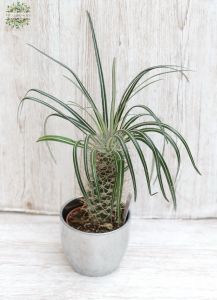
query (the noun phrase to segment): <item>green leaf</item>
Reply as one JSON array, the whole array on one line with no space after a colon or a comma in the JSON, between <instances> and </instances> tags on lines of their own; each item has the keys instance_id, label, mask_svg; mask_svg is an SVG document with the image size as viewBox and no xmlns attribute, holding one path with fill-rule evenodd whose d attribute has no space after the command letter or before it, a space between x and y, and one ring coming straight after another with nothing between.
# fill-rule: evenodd
<instances>
[{"instance_id":1,"label":"green leaf","mask_svg":"<svg viewBox=\"0 0 217 300\"><path fill-rule=\"evenodd\" d=\"M81 141L77 141L79 142L76 142L73 148L73 160L75 171L76 177L81 191L85 199L88 199L88 196L86 191L84 187L84 185L82 181L80 172L78 162L77 152L77 148L80 147Z\"/></svg>"},{"instance_id":2,"label":"green leaf","mask_svg":"<svg viewBox=\"0 0 217 300\"><path fill-rule=\"evenodd\" d=\"M179 72L184 76L187 81L189 81L189 80L185 73L183 72L187 72L192 70L186 69L183 69L179 70L177 72L177 70L162 72L156 74L152 76L151 76L139 84L138 84L134 90L136 91L145 83L151 79L152 79L158 76L167 74L171 73L175 73Z\"/></svg>"},{"instance_id":3,"label":"green leaf","mask_svg":"<svg viewBox=\"0 0 217 300\"><path fill-rule=\"evenodd\" d=\"M153 70L161 68L162 70L162 68L179 71L179 72L184 73L180 70L175 68L174 66L170 65L157 65L159 66L154 66L146 69L140 72L130 83L126 89L122 97L116 112L115 117L115 121L116 127L120 120L127 103L128 103L129 99L137 84L143 76Z\"/></svg>"},{"instance_id":4,"label":"green leaf","mask_svg":"<svg viewBox=\"0 0 217 300\"><path fill-rule=\"evenodd\" d=\"M91 29L93 42L95 51L96 60L98 69L98 73L100 82L101 92L102 105L103 111L103 119L107 127L108 127L108 117L107 104L106 91L105 86L103 73L100 59L98 47L94 29L91 17L88 11L86 12L88 17L89 23Z\"/></svg>"},{"instance_id":5,"label":"green leaf","mask_svg":"<svg viewBox=\"0 0 217 300\"><path fill-rule=\"evenodd\" d=\"M158 79L154 81L153 81L149 83L148 83L137 90L128 98L130 99L136 95L138 93L150 85L153 85L151 84L164 80L162 79Z\"/></svg>"},{"instance_id":6,"label":"green leaf","mask_svg":"<svg viewBox=\"0 0 217 300\"><path fill-rule=\"evenodd\" d=\"M174 208L175 210L177 206L176 201L176 197L175 190L172 178L166 163L163 157L158 150L159 153L158 153L161 164L161 166L164 172L165 177L167 181L168 187L169 187L173 202Z\"/></svg>"},{"instance_id":7,"label":"green leaf","mask_svg":"<svg viewBox=\"0 0 217 300\"><path fill-rule=\"evenodd\" d=\"M92 173L93 181L93 185L95 192L96 190L96 194L97 196L99 202L100 200L100 194L99 187L98 178L96 170L96 149L92 149L94 150L91 150L90 157L90 164Z\"/></svg>"},{"instance_id":8,"label":"green leaf","mask_svg":"<svg viewBox=\"0 0 217 300\"><path fill-rule=\"evenodd\" d=\"M116 74L115 70L116 60L114 57L113 61L112 70L112 98L110 114L110 128L111 132L113 130L114 120L115 107L116 97Z\"/></svg>"},{"instance_id":9,"label":"green leaf","mask_svg":"<svg viewBox=\"0 0 217 300\"><path fill-rule=\"evenodd\" d=\"M143 142L145 144L151 149L154 156L156 166L157 174L158 179L161 191L165 199L165 200L169 202L169 199L168 199L166 194L164 188L163 182L161 174L161 161L159 155L160 157L160 153L158 150L155 146L153 142L146 134L139 131L135 131L133 132L137 134L135 137L139 140Z\"/></svg>"},{"instance_id":10,"label":"green leaf","mask_svg":"<svg viewBox=\"0 0 217 300\"><path fill-rule=\"evenodd\" d=\"M77 107L81 110L85 112L91 119L98 129L99 131L99 133L101 129L97 121L96 120L88 110L87 108L82 106L75 102L71 101L70 102L69 100L68 105L71 105ZM89 107L89 108L93 109L90 107Z\"/></svg>"},{"instance_id":11,"label":"green leaf","mask_svg":"<svg viewBox=\"0 0 217 300\"><path fill-rule=\"evenodd\" d=\"M184 146L187 152L193 166L196 171L201 175L200 170L199 172L198 168L197 168L192 155L189 147L187 143L180 133L172 127L164 123L160 123L160 124L162 127L167 129L172 132L180 139ZM143 127L147 126L151 126L153 125L158 126L160 125L156 122L143 122L132 126L130 129L131 130L132 130ZM143 130L144 128L140 129Z\"/></svg>"},{"instance_id":12,"label":"green leaf","mask_svg":"<svg viewBox=\"0 0 217 300\"><path fill-rule=\"evenodd\" d=\"M128 149L124 141L124 139L117 134L116 133L113 137L117 139L123 151L123 153L126 159L128 165L132 180L134 191L134 201L136 201L137 195L137 189L135 175L131 159L129 153Z\"/></svg>"},{"instance_id":13,"label":"green leaf","mask_svg":"<svg viewBox=\"0 0 217 300\"><path fill-rule=\"evenodd\" d=\"M144 105L135 105L133 106L128 110L124 116L123 120L123 124L126 118L129 114L129 112L135 108L141 108L148 112L150 115L156 122L163 133L165 132L164 128L165 127L161 126L161 121L152 110L148 107ZM123 127L124 129L128 129L128 127L132 124L132 120L133 122L137 119L135 118L131 118ZM167 141L167 139L165 136L165 140ZM139 118L138 116L137 120Z\"/></svg>"},{"instance_id":14,"label":"green leaf","mask_svg":"<svg viewBox=\"0 0 217 300\"><path fill-rule=\"evenodd\" d=\"M63 107L69 112L83 125L88 129L90 133L95 134L96 134L95 130L81 117L78 113L69 106L62 101L55 97L43 91L36 89L30 89L26 94L26 95L30 92L35 92L39 94L44 96L49 99L52 100L57 103Z\"/></svg>"},{"instance_id":15,"label":"green leaf","mask_svg":"<svg viewBox=\"0 0 217 300\"><path fill-rule=\"evenodd\" d=\"M79 86L83 92L83 93L93 109L97 119L102 129L103 128L104 128L103 120L100 113L95 104L93 100L87 90L84 86L83 84L76 74L66 65L62 63L56 59L47 54L36 47L30 44L26 44L31 47L43 55L50 59L64 68L70 72L76 80Z\"/></svg>"},{"instance_id":16,"label":"green leaf","mask_svg":"<svg viewBox=\"0 0 217 300\"><path fill-rule=\"evenodd\" d=\"M44 123L44 136L48 135L47 134L47 123L49 119L50 118L55 116L59 114L50 114L45 118ZM50 154L52 159L53 159L53 160L56 165L56 160L54 156L48 141L46 141L46 145Z\"/></svg>"},{"instance_id":17,"label":"green leaf","mask_svg":"<svg viewBox=\"0 0 217 300\"><path fill-rule=\"evenodd\" d=\"M144 105L135 105L133 106L129 109L128 110L125 114L123 118L122 124L124 124L123 129L127 129L129 126L125 124L124 123L126 119L129 114L129 112L133 110L135 108L141 108L148 112L153 119L158 123L159 127L161 127L161 121L152 110L148 107ZM139 116L141 115L139 114L138 114Z\"/></svg>"},{"instance_id":18,"label":"green leaf","mask_svg":"<svg viewBox=\"0 0 217 300\"><path fill-rule=\"evenodd\" d=\"M122 194L123 190L124 176L125 171L124 168L124 157L120 151L116 151L115 153L114 151L115 156L116 168L116 178L114 187L113 192L113 202L117 203L116 204L116 208L117 220L119 224L121 220L121 209L120 211L121 206ZM112 203L112 207L111 212L113 211L113 204L115 203Z\"/></svg>"},{"instance_id":19,"label":"green leaf","mask_svg":"<svg viewBox=\"0 0 217 300\"><path fill-rule=\"evenodd\" d=\"M77 141L75 141L69 138L63 136L51 135L47 135L40 137L37 141L37 142L46 141L52 141L64 143L74 146L76 145ZM82 144L80 144L79 147L83 148Z\"/></svg>"},{"instance_id":20,"label":"green leaf","mask_svg":"<svg viewBox=\"0 0 217 300\"><path fill-rule=\"evenodd\" d=\"M141 132L153 132L158 133L167 137L168 140L174 149L175 152L177 157L178 167L177 165L177 170L175 178L177 178L177 176L179 172L180 168L181 158L179 149L176 143L173 139L168 133L164 132L163 132L160 130L156 128L148 128L146 129L145 129Z\"/></svg>"},{"instance_id":21,"label":"green leaf","mask_svg":"<svg viewBox=\"0 0 217 300\"><path fill-rule=\"evenodd\" d=\"M124 123L125 119L123 119L122 124L121 122L120 128L126 129L139 118L143 116L150 116L150 114L145 113L142 113L135 115L129 119L126 123Z\"/></svg>"},{"instance_id":22,"label":"green leaf","mask_svg":"<svg viewBox=\"0 0 217 300\"><path fill-rule=\"evenodd\" d=\"M85 173L87 178L90 183L91 183L91 179L89 171L89 163L88 152L90 151L89 146L89 140L91 139L91 135L87 135L84 141L84 149L83 153L84 165Z\"/></svg>"},{"instance_id":23,"label":"green leaf","mask_svg":"<svg viewBox=\"0 0 217 300\"><path fill-rule=\"evenodd\" d=\"M135 137L129 131L125 130L118 130L117 133L122 133L128 136L129 140L130 141L132 142L135 148L136 149L139 156L144 169L145 174L148 187L149 193L150 195L155 195L153 194L152 194L151 189L150 179L149 175L148 168L146 161L141 148Z\"/></svg>"},{"instance_id":24,"label":"green leaf","mask_svg":"<svg viewBox=\"0 0 217 300\"><path fill-rule=\"evenodd\" d=\"M80 88L78 84L75 84L77 83L72 80L72 79L65 75L62 76L67 79L69 81L78 89L79 89L82 94L83 94L83 90Z\"/></svg>"},{"instance_id":25,"label":"green leaf","mask_svg":"<svg viewBox=\"0 0 217 300\"><path fill-rule=\"evenodd\" d=\"M87 134L89 131L90 130L79 121L62 113L62 112L53 106L44 101L34 97L24 97L21 101L19 106L26 100L28 100L39 103L43 105L48 107L54 111L57 112L57 115L62 118L68 121L78 128L80 130L85 134Z\"/></svg>"}]
</instances>

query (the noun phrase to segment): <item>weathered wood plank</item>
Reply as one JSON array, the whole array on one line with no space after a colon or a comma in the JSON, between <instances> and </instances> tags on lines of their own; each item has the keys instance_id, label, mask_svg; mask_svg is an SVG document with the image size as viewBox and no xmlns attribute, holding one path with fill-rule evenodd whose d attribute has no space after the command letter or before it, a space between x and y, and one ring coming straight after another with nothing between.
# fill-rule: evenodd
<instances>
[{"instance_id":1,"label":"weathered wood plank","mask_svg":"<svg viewBox=\"0 0 217 300\"><path fill-rule=\"evenodd\" d=\"M80 276L73 271L65 259L60 245L59 234L58 218L53 216L36 216L20 214L12 214L0 213L0 299L11 300L68 299L78 300L95 299L170 300L201 300L216 299L217 289L216 283L217 279L217 234L217 220L190 221L178 220L155 220L133 219L131 236L128 249L119 269L112 274L101 278L91 278Z\"/></svg>"},{"instance_id":2,"label":"weathered wood plank","mask_svg":"<svg viewBox=\"0 0 217 300\"><path fill-rule=\"evenodd\" d=\"M142 168L136 156L134 161L139 183L138 202L134 212L138 215L148 217L182 217L191 218L217 216L216 196L217 192L216 178L217 162L216 149L217 124L216 120L217 106L216 101L217 87L216 83L217 13L215 1L187 1L163 0L159 1L137 0L91 0L63 1L53 0L37 1L27 1L31 7L31 24L21 30L11 30L4 24L4 14L7 4L14 1L0 1L0 42L1 75L0 92L0 132L1 136L0 153L0 208L37 210L57 212L61 203L72 197L80 195L72 167L71 149L66 146L51 144L57 160L56 166L52 161L45 145L33 143L43 132L43 122L49 110L31 103L24 107L21 120L17 126L16 115L18 103L27 90L32 87L37 87L57 95L66 101L73 100L85 106L85 100L61 75L66 73L60 68L26 46L26 42L32 43L69 65L77 72L96 100L96 104L100 106L99 87L90 32L85 14L87 8L93 17L104 69L108 95L110 95L112 57L117 56L118 97L122 93L126 85L142 68L163 63L186 66L197 71L190 74L189 84L178 76L169 76L167 81L160 82L158 86L148 88L137 100L147 104L165 121L177 128L187 139L204 177L198 176L192 168L183 148L179 143L183 157L181 172L176 185L178 204L177 213L173 212L172 207L165 202L159 194L150 200L145 183L144 185ZM49 132L65 133L77 138L77 131L56 120L49 122ZM172 150L168 150L166 156L175 172L175 157Z\"/></svg>"}]
</instances>

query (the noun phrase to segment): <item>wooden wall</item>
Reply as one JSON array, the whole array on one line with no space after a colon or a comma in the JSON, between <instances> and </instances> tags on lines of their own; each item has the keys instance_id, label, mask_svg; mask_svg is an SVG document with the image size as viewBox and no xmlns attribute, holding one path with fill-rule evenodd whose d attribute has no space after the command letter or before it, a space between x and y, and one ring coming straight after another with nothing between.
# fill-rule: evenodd
<instances>
[{"instance_id":1,"label":"wooden wall","mask_svg":"<svg viewBox=\"0 0 217 300\"><path fill-rule=\"evenodd\" d=\"M57 165L52 161L45 144L35 143L36 139L43 134L43 122L49 110L32 103L25 104L19 124L16 119L17 108L20 100L28 89L34 87L42 89L58 96L66 101L71 100L83 105L87 104L84 99L62 75L67 73L65 71L30 48L25 43L31 43L72 67L95 97L96 102L100 105L99 88L92 42L85 12L87 8L92 16L98 40L108 92L110 96L112 58L117 57L117 73L118 95L120 96L127 83L142 69L156 64L174 64L184 66L195 71L189 74L190 82L188 83L178 75L170 75L157 85L150 87L135 100L148 105L165 121L177 128L187 139L203 176L198 176L193 169L183 147L179 142L182 157L182 167L176 186L178 209L174 212L171 204L166 203L160 194L150 198L147 193L141 166L137 157L134 158L139 186L138 201L134 209L136 214L145 217L171 217L196 218L217 216L217 5L217 1L209 0L97 0L39 0L25 1L31 5L31 24L20 30L10 29L4 22L6 6L13 1L1 0L0 5L0 130L0 209L36 210L40 211L57 212L61 204L72 197L80 195L74 174L70 147L57 144L51 144L56 157ZM76 137L79 133L54 119L49 125L49 132L66 134ZM175 157L172 150L166 152L166 157L173 170L175 165ZM155 190L159 189L155 183Z\"/></svg>"}]
</instances>

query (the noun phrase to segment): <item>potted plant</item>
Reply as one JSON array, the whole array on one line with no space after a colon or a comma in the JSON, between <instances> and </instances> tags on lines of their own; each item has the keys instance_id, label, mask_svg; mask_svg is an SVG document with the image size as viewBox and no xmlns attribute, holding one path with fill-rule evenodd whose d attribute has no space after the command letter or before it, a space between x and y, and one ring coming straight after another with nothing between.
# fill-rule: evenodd
<instances>
[{"instance_id":1,"label":"potted plant","mask_svg":"<svg viewBox=\"0 0 217 300\"><path fill-rule=\"evenodd\" d=\"M150 133L156 133L162 136L166 142L172 146L176 154L179 171L180 161L180 152L174 137L178 138L183 144L194 168L199 173L194 161L190 150L184 138L175 129L161 121L150 108L143 104L133 106L133 97L147 86L159 80L159 75L178 72L185 76L184 71L181 67L169 65L159 65L142 70L128 85L118 103L116 103L115 58L113 62L112 75L112 100L108 102L103 73L95 33L90 15L87 11L88 19L92 35L101 90L102 111L96 104L90 94L76 74L69 67L33 46L30 46L68 71L72 75L69 79L85 98L91 110L87 110L78 104L66 103L56 97L38 89L30 89L22 100L20 104L27 100L34 101L50 108L54 112L47 117L45 122L51 117L61 118L70 123L83 133L83 139L75 140L70 137L51 135L45 135L39 138L38 141L54 141L70 145L72 147L74 168L78 183L83 197L71 200L64 205L60 213L62 232L62 242L64 251L70 263L77 272L91 276L99 276L107 274L117 268L127 246L130 220L129 201L125 201L122 196L125 174L129 171L134 191L134 201L137 197L137 186L134 167L129 147L130 143L134 147L142 163L149 193L152 195L150 179L150 171L147 164L147 159L141 147L142 144L148 147L152 152L159 184L163 197L169 202L165 189L165 183L170 193L174 208L176 208L176 198L173 179L163 155L154 142ZM77 106L91 116L92 123L88 123L76 110ZM158 73L141 80L152 71L160 69ZM78 152L82 152L82 168L78 157ZM136 109L140 109L139 113L132 114ZM84 173L80 172L83 167Z\"/></svg>"}]
</instances>

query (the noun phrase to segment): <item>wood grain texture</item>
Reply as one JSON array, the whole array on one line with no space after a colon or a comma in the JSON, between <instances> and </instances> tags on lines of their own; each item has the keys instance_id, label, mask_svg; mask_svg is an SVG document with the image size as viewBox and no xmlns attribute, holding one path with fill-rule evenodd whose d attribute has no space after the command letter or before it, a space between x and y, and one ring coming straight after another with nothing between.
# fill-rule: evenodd
<instances>
[{"instance_id":1,"label":"wood grain texture","mask_svg":"<svg viewBox=\"0 0 217 300\"><path fill-rule=\"evenodd\" d=\"M107 276L99 278L92 278L81 276L75 273L68 264L63 254L59 238L59 219L54 216L35 216L20 214L10 214L0 213L0 298L6 300L46 300L50 299L57 300L87 300L103 299L116 300L205 300L216 300L217 290L216 282L217 278L217 234L217 220L202 220L198 221L186 220L151 220L133 219L131 237L127 252L118 270Z\"/></svg>"},{"instance_id":2,"label":"wood grain texture","mask_svg":"<svg viewBox=\"0 0 217 300\"><path fill-rule=\"evenodd\" d=\"M165 121L177 128L186 138L190 145L203 176L198 176L193 170L183 147L179 144L183 157L181 170L176 186L178 209L174 212L171 204L166 203L160 194L150 199L144 179L142 168L136 155L134 161L137 174L139 190L135 214L146 217L185 218L217 217L216 197L217 193L216 177L217 173L217 120L217 86L216 82L217 68L217 34L217 1L177 0L158 0L154 1L142 0L73 0L61 0L26 1L31 7L31 24L21 30L13 30L7 27L4 22L6 5L12 1L1 0L0 5L0 56L1 62L0 103L0 132L1 136L0 153L0 208L39 210L57 212L61 204L70 198L80 194L73 171L71 149L66 146L51 144L57 160L56 166L51 160L45 144L36 144L35 140L43 133L43 122L49 110L31 103L25 105L19 125L16 121L18 103L28 89L33 87L40 88L58 96L66 101L71 100L86 106L85 101L69 82L63 78L64 70L26 46L26 42L31 43L67 64L73 68L94 96L96 103L100 105L99 86L92 42L85 12L87 8L92 15L102 58L108 95L111 96L111 68L113 56L117 56L117 74L118 96L120 96L128 82L143 68L159 64L175 64L187 67L196 71L189 74L190 83L185 82L180 76L169 76L157 85L149 88L134 101L147 104ZM49 132L62 133L77 137L79 133L54 119L49 125ZM175 157L172 150L167 150L166 158L175 172ZM157 184L154 190L159 190Z\"/></svg>"}]
</instances>

